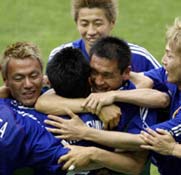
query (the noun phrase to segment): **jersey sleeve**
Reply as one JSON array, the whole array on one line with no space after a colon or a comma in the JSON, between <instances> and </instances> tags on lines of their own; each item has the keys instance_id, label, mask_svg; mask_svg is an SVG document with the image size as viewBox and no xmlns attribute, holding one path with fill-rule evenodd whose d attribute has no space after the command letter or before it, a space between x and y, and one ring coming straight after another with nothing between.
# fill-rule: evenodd
<instances>
[{"instance_id":1,"label":"jersey sleeve","mask_svg":"<svg viewBox=\"0 0 181 175\"><path fill-rule=\"evenodd\" d=\"M142 72L150 70L155 68L159 68L161 66L159 62L153 57L154 56L149 53L151 52L149 52L144 48L140 46L130 43L128 43L131 50L131 65L132 71L137 72Z\"/></svg>"},{"instance_id":2,"label":"jersey sleeve","mask_svg":"<svg viewBox=\"0 0 181 175\"><path fill-rule=\"evenodd\" d=\"M35 121L28 118L26 125L27 125L26 130L28 137L26 145L26 149L32 148L27 165L36 165L36 167L45 167L46 169L46 171L55 172L63 165L57 165L58 158L67 153L68 151L68 149L63 147L63 146L60 142L62 141L59 139L57 139L42 126Z\"/></svg>"},{"instance_id":3,"label":"jersey sleeve","mask_svg":"<svg viewBox=\"0 0 181 175\"><path fill-rule=\"evenodd\" d=\"M158 128L166 130L171 133L173 137L174 137L176 141L180 143L181 141L181 110L179 110L179 111L174 118L171 119L161 123L159 123L155 125L151 126L151 129L156 130L156 128Z\"/></svg>"},{"instance_id":4,"label":"jersey sleeve","mask_svg":"<svg viewBox=\"0 0 181 175\"><path fill-rule=\"evenodd\" d=\"M15 118L13 111L6 105L4 105L0 104L0 173L1 175L5 175L12 174L14 168L18 166L21 150L23 148L23 144L26 137L25 131L22 126L17 124Z\"/></svg>"}]
</instances>

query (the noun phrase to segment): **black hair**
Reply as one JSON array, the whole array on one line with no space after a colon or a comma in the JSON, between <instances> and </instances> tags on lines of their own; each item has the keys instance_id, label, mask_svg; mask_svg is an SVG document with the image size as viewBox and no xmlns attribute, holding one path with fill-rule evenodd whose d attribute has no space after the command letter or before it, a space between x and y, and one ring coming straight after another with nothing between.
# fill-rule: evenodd
<instances>
[{"instance_id":1,"label":"black hair","mask_svg":"<svg viewBox=\"0 0 181 175\"><path fill-rule=\"evenodd\" d=\"M58 95L69 98L78 98L85 97L89 94L90 90L89 84L88 82L88 78L90 75L90 68L89 63L88 63L79 49L70 47L66 47L68 48L64 48L55 54L48 64L47 67L47 75L49 80L52 87Z\"/></svg>"},{"instance_id":2,"label":"black hair","mask_svg":"<svg viewBox=\"0 0 181 175\"><path fill-rule=\"evenodd\" d=\"M116 37L108 36L107 37L103 37L99 39L95 42L90 50L90 57L92 57L92 55L95 55L101 58L108 59L116 59L118 62L118 68L119 68L121 73L123 73L128 66L130 65L131 57L131 52L127 43L123 40Z\"/></svg>"}]
</instances>

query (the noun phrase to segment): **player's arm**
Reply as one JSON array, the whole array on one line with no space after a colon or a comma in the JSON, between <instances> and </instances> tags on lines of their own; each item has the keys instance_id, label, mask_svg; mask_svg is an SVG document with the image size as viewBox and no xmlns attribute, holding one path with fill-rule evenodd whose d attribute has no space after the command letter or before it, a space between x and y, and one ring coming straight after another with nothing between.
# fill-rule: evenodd
<instances>
[{"instance_id":1,"label":"player's arm","mask_svg":"<svg viewBox=\"0 0 181 175\"><path fill-rule=\"evenodd\" d=\"M123 132L110 131L100 130L88 127L88 126L84 124L82 120L77 115L67 111L68 115L72 118L70 120L66 120L59 117L50 115L48 116L49 120L45 120L46 124L51 125L57 127L55 128L47 128L48 130L49 131L56 134L58 138L61 138L67 140L83 140L92 141L106 146L115 148L119 149L134 150L141 150L140 145L145 143L141 138L139 134L131 134Z\"/></svg>"},{"instance_id":2,"label":"player's arm","mask_svg":"<svg viewBox=\"0 0 181 175\"><path fill-rule=\"evenodd\" d=\"M181 155L177 153L181 148L179 144L177 144L177 142L181 143L181 137L179 128L180 124L181 114L180 110L181 108L178 108L177 112L178 112L174 118L158 124L152 126L150 130L149 128L147 131L147 133L142 131L141 137L147 145L143 145L140 147L147 149L153 150L165 155L171 155L181 157Z\"/></svg>"},{"instance_id":3,"label":"player's arm","mask_svg":"<svg viewBox=\"0 0 181 175\"><path fill-rule=\"evenodd\" d=\"M129 174L140 174L144 166L145 161L147 157L147 153L145 152L126 152L118 153L112 152L95 147L89 147L73 146L69 146L70 150L68 154L64 156L63 156L59 159L59 163L62 162L66 162L63 167L64 169L68 169L71 165L74 165L76 169L82 168L82 167L86 166L91 163L94 163L112 170L115 171L124 173Z\"/></svg>"},{"instance_id":4,"label":"player's arm","mask_svg":"<svg viewBox=\"0 0 181 175\"><path fill-rule=\"evenodd\" d=\"M139 106L153 108L164 108L168 106L170 102L170 99L167 93L162 92L157 90L145 88L145 89L124 90L118 90L105 92L99 93L93 93L88 96L85 101L82 105L85 108L94 111L94 113L99 114L99 113L103 106L109 105L115 102L131 103L132 104Z\"/></svg>"},{"instance_id":5,"label":"player's arm","mask_svg":"<svg viewBox=\"0 0 181 175\"><path fill-rule=\"evenodd\" d=\"M81 105L84 101L84 99L82 98L76 99L66 98L56 95L55 91L52 89L47 92L41 95L38 99L35 105L35 108L39 111L48 114L60 115L64 115L66 114L65 109L67 108L71 110L76 113L78 113L85 112Z\"/></svg>"},{"instance_id":6,"label":"player's arm","mask_svg":"<svg viewBox=\"0 0 181 175\"><path fill-rule=\"evenodd\" d=\"M179 157L181 158L181 145L177 143L169 132L165 130L161 129L156 129L156 131L155 131L151 129L147 129L147 132L143 131L142 130L141 136L146 143L148 144L144 145L141 145L141 147L145 149L154 151L164 155L169 155Z\"/></svg>"},{"instance_id":7,"label":"player's arm","mask_svg":"<svg viewBox=\"0 0 181 175\"><path fill-rule=\"evenodd\" d=\"M59 96L56 94L55 94L54 90L49 90L48 92L40 96L37 101L35 105L35 108L39 111L47 114L62 115L66 115L66 109L68 109L74 112L75 113L85 113L89 112L93 113L93 111L89 110L84 110L86 109L82 107L82 103L86 100L82 98L75 99L67 98L66 98ZM117 126L119 122L121 114L120 108L115 105L108 105L110 106L105 106L105 107L101 109L101 111L98 116L103 123L104 123L104 128L107 129L107 128L111 129Z\"/></svg>"}]
</instances>

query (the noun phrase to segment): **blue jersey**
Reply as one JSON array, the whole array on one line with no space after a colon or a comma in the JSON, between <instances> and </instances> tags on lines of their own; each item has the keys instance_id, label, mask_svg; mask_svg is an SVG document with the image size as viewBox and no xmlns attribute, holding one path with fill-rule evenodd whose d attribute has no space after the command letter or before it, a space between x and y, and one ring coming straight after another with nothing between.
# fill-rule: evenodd
<instances>
[{"instance_id":1,"label":"blue jersey","mask_svg":"<svg viewBox=\"0 0 181 175\"><path fill-rule=\"evenodd\" d=\"M44 124L45 126L44 120L47 119L47 115L37 111L33 108L29 107L26 107L20 104L20 103L13 99L4 99L4 100L10 107L13 111L19 115L24 118L29 118L43 127ZM81 119L87 126L96 128L97 129L103 129L103 127L102 123L96 115L88 114L79 114L79 115ZM100 147L106 149L110 149L110 148L100 145L90 141L80 140L71 140L73 141L69 141L69 144L84 146L93 146ZM44 174L46 175L47 171L47 170L40 168L33 166L35 167L33 167L36 173L36 174L40 175ZM60 116L66 119L70 118L67 116L66 116ZM89 173L87 172L79 172L79 174L84 173ZM51 173L53 174L53 170ZM59 142L57 143L60 143L60 139ZM52 126L47 126L50 127Z\"/></svg>"},{"instance_id":2,"label":"blue jersey","mask_svg":"<svg viewBox=\"0 0 181 175\"><path fill-rule=\"evenodd\" d=\"M131 67L132 71L136 72L140 72L147 71L151 69L160 67L160 65L156 59L144 48L134 44L128 43L129 46L131 51ZM90 58L85 48L85 44L83 40L81 39L80 39L73 42L61 45L58 47L52 50L49 57L49 61L57 52L66 47L71 47L78 48L80 49L87 60L90 61Z\"/></svg>"},{"instance_id":3,"label":"blue jersey","mask_svg":"<svg viewBox=\"0 0 181 175\"><path fill-rule=\"evenodd\" d=\"M121 119L119 124L116 128L117 131L124 131L135 134L139 134L141 130L142 130L154 124L156 124L157 118L157 113L155 110L141 107L134 105L126 103L117 103L120 107L122 112ZM130 82L132 81L126 81L122 87L121 86L120 90L128 90L135 89L135 86Z\"/></svg>"},{"instance_id":4,"label":"blue jersey","mask_svg":"<svg viewBox=\"0 0 181 175\"><path fill-rule=\"evenodd\" d=\"M33 166L45 170L46 174L57 174L61 166L56 164L59 157L67 153L68 149L63 148L63 145L60 144L60 140L55 138L52 134L48 132L45 128L30 117L26 117L12 110L3 99L0 99L0 158L0 175L8 175L12 174L15 169L27 166ZM60 174L65 174L65 172L61 171Z\"/></svg>"},{"instance_id":5,"label":"blue jersey","mask_svg":"<svg viewBox=\"0 0 181 175\"><path fill-rule=\"evenodd\" d=\"M154 84L154 88L168 93L170 95L171 99L170 110L169 117L170 119L166 121L152 126L151 128L155 130L157 128L161 128L166 130L170 132L177 142L181 143L181 93L175 84L174 84L167 82L167 76L164 67L157 69L149 71L150 72L145 72L145 75L149 77L153 80ZM154 158L159 171L162 175L168 175L172 174L176 175L180 175L181 173L180 164L181 166L181 159L171 156L165 156L155 153L153 153Z\"/></svg>"}]
</instances>

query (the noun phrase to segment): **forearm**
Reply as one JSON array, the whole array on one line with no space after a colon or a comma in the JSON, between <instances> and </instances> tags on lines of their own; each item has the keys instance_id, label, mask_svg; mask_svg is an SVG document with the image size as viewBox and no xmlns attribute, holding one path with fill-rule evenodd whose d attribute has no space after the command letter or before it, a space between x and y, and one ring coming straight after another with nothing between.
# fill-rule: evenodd
<instances>
[{"instance_id":1,"label":"forearm","mask_svg":"<svg viewBox=\"0 0 181 175\"><path fill-rule=\"evenodd\" d=\"M82 136L80 137L84 137L81 139L92 141L106 146L115 148L119 149L132 150L138 150L142 149L140 147L141 144L145 144L145 142L141 139L139 134L131 134L122 132L110 131L99 130L92 128L87 127L87 128L82 131Z\"/></svg>"},{"instance_id":2,"label":"forearm","mask_svg":"<svg viewBox=\"0 0 181 175\"><path fill-rule=\"evenodd\" d=\"M168 106L170 102L169 96L165 93L156 90L150 89L137 89L133 90L117 91L113 91L114 95L115 101L119 102L130 103L139 106L153 108L164 108Z\"/></svg>"},{"instance_id":3,"label":"forearm","mask_svg":"<svg viewBox=\"0 0 181 175\"><path fill-rule=\"evenodd\" d=\"M144 156L137 155L136 156L134 152L124 153L116 153L108 151L98 148L93 148L93 150L91 156L91 161L96 163L102 165L102 166L112 170L115 171L128 174L140 174L141 171L144 165L147 155L143 153L140 153Z\"/></svg>"},{"instance_id":4,"label":"forearm","mask_svg":"<svg viewBox=\"0 0 181 175\"><path fill-rule=\"evenodd\" d=\"M57 95L52 91L51 93L47 93L40 96L37 101L35 105L35 108L39 111L48 114L60 115L64 115L66 114L65 109L69 109L75 113L78 113L85 112L83 108L81 106L84 101L84 99L71 99L62 97Z\"/></svg>"}]
</instances>

